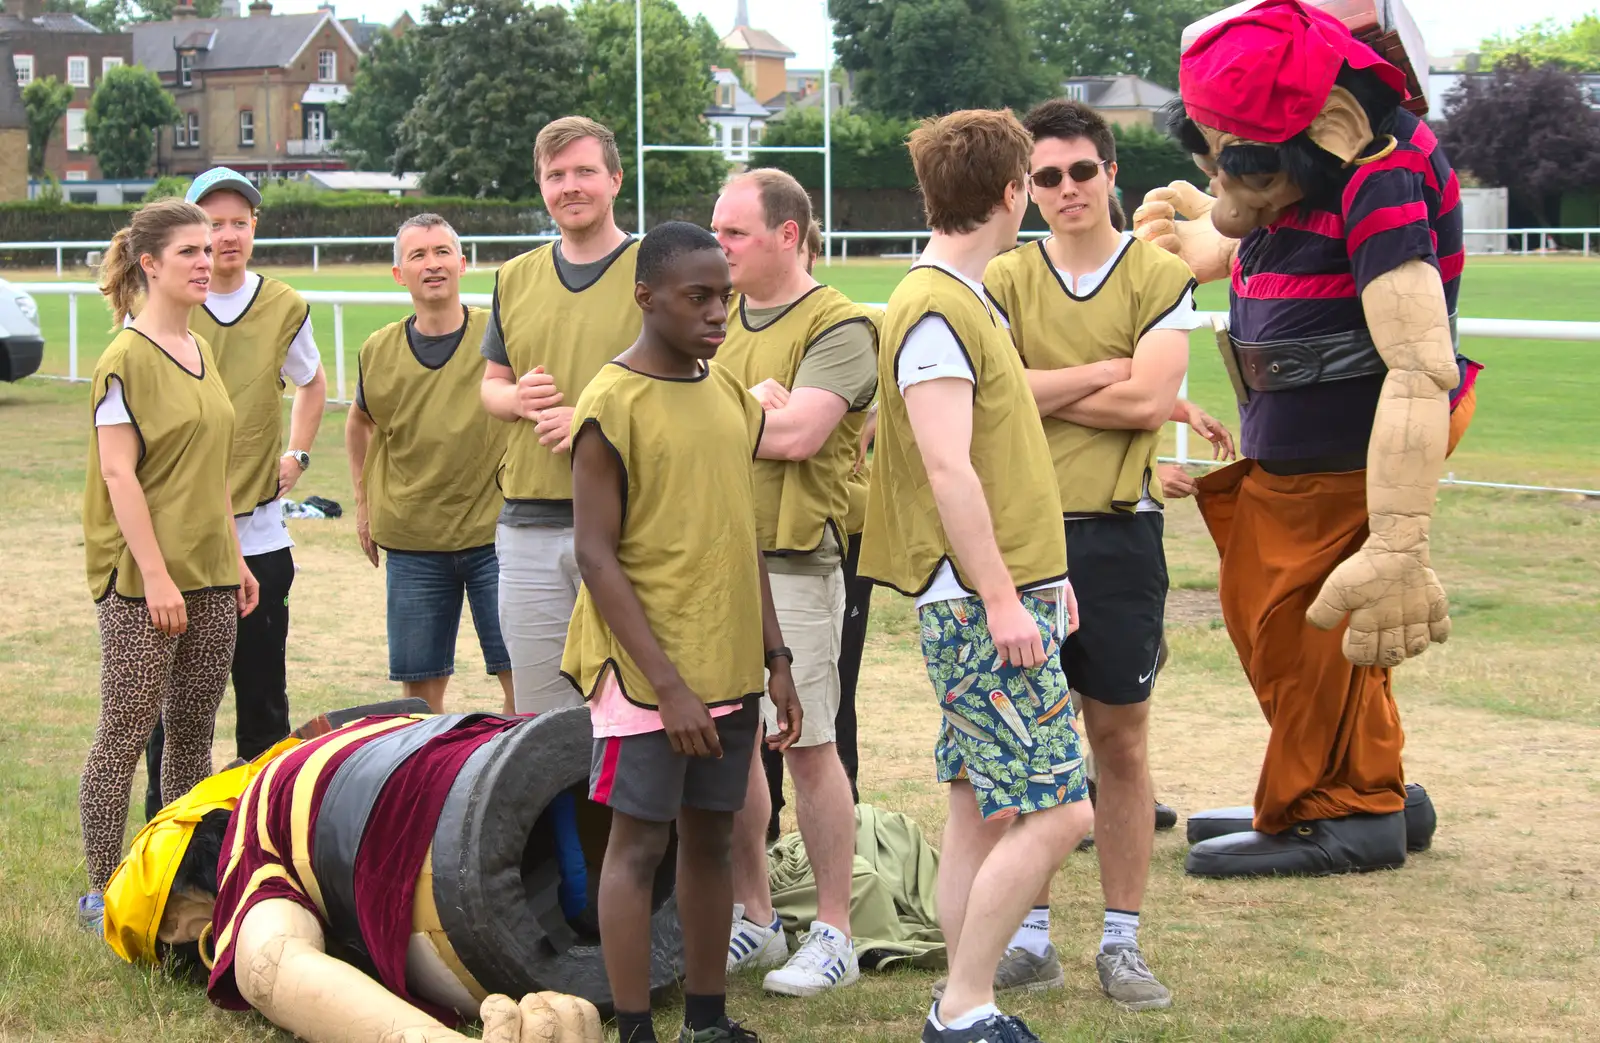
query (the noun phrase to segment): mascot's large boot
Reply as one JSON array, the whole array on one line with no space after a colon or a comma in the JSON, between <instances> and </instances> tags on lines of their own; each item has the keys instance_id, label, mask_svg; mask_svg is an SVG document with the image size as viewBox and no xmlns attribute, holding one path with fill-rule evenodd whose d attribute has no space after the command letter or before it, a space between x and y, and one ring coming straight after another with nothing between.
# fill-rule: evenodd
<instances>
[{"instance_id":1,"label":"mascot's large boot","mask_svg":"<svg viewBox=\"0 0 1600 1043\"><path fill-rule=\"evenodd\" d=\"M1216 878L1266 876L1322 876L1402 867L1406 857L1406 830L1404 813L1398 812L1385 815L1356 814L1345 818L1316 820L1297 824L1276 835L1252 831L1231 834L1204 841L1190 848L1184 866L1190 875Z\"/></svg>"},{"instance_id":2,"label":"mascot's large boot","mask_svg":"<svg viewBox=\"0 0 1600 1043\"><path fill-rule=\"evenodd\" d=\"M1198 844L1215 838L1252 830L1254 811L1249 805L1206 810L1192 814L1185 824L1189 844ZM1425 789L1419 784L1407 783L1404 814L1406 831L1406 850L1411 853L1426 851L1431 845L1437 822L1435 809Z\"/></svg>"}]
</instances>

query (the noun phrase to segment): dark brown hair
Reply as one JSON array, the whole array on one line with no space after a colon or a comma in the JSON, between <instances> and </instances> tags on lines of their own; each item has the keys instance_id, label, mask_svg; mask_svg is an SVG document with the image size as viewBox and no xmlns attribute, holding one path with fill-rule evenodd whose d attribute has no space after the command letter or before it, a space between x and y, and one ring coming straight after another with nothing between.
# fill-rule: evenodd
<instances>
[{"instance_id":1,"label":"dark brown hair","mask_svg":"<svg viewBox=\"0 0 1600 1043\"><path fill-rule=\"evenodd\" d=\"M1116 158L1116 143L1110 127L1104 118L1090 106L1082 102L1060 98L1045 101L1034 107L1023 120L1023 125L1035 141L1050 139L1071 140L1085 137L1093 143L1102 162L1114 162Z\"/></svg>"}]
</instances>

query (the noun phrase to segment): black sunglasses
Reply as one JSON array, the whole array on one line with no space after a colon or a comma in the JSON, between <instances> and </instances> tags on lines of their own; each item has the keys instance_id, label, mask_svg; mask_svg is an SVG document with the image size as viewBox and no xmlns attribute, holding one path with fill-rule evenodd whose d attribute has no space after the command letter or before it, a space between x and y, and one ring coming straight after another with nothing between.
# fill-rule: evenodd
<instances>
[{"instance_id":1,"label":"black sunglasses","mask_svg":"<svg viewBox=\"0 0 1600 1043\"><path fill-rule=\"evenodd\" d=\"M1074 182L1085 183L1094 179L1103 167L1108 166L1108 161L1100 161L1084 159L1073 163L1064 171L1057 167L1045 167L1031 173L1028 177L1036 187L1048 189L1058 187L1062 182L1064 177L1070 177Z\"/></svg>"}]
</instances>

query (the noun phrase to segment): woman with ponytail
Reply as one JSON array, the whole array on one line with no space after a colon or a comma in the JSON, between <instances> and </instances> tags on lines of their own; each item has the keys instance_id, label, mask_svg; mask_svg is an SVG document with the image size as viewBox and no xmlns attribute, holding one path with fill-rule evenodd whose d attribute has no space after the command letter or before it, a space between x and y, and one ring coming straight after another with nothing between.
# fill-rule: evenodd
<instances>
[{"instance_id":1,"label":"woman with ponytail","mask_svg":"<svg viewBox=\"0 0 1600 1043\"><path fill-rule=\"evenodd\" d=\"M83 516L88 584L97 606L102 652L100 717L80 785L80 815L90 890L79 902L79 918L87 928L102 929L104 888L120 859L133 775L141 749L159 715L167 722L161 790L171 801L211 773L210 750L215 712L225 691L239 617L254 610L259 588L240 555L226 476L235 415L208 344L188 331L190 310L205 301L212 268L209 219L196 205L168 198L142 208L113 239L103 263L101 287L120 331L96 364L92 396L92 426ZM126 329L122 324L137 302L140 313Z\"/></svg>"}]
</instances>

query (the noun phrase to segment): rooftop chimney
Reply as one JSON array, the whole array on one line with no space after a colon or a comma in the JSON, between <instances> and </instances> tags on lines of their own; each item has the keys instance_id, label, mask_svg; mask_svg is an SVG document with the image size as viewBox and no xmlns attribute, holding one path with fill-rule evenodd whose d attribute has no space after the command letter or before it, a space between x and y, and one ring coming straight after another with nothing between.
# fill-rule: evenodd
<instances>
[{"instance_id":1,"label":"rooftop chimney","mask_svg":"<svg viewBox=\"0 0 1600 1043\"><path fill-rule=\"evenodd\" d=\"M735 23L735 28L744 27L749 27L750 23L749 17L747 0L738 0Z\"/></svg>"},{"instance_id":2,"label":"rooftop chimney","mask_svg":"<svg viewBox=\"0 0 1600 1043\"><path fill-rule=\"evenodd\" d=\"M267 17L272 16L273 6L270 0L253 0L248 9L250 17Z\"/></svg>"},{"instance_id":3,"label":"rooftop chimney","mask_svg":"<svg viewBox=\"0 0 1600 1043\"><path fill-rule=\"evenodd\" d=\"M196 9L191 0L179 0L181 1L172 8L172 16L173 20L182 20L196 17L197 13Z\"/></svg>"},{"instance_id":4,"label":"rooftop chimney","mask_svg":"<svg viewBox=\"0 0 1600 1043\"><path fill-rule=\"evenodd\" d=\"M46 5L44 0L6 0L4 6L6 13L11 14L22 20L27 21L40 17L45 11Z\"/></svg>"},{"instance_id":5,"label":"rooftop chimney","mask_svg":"<svg viewBox=\"0 0 1600 1043\"><path fill-rule=\"evenodd\" d=\"M331 2L324 2L318 5L317 11L320 13L326 13L330 15L335 15L335 5Z\"/></svg>"}]
</instances>

